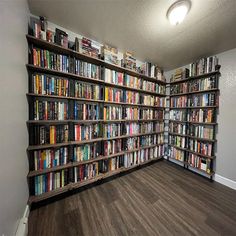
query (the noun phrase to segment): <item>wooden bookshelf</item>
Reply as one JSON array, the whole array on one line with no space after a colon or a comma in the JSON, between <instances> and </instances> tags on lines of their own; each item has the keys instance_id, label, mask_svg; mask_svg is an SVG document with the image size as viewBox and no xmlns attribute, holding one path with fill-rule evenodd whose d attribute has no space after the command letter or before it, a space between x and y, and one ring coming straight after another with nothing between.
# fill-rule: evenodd
<instances>
[{"instance_id":1,"label":"wooden bookshelf","mask_svg":"<svg viewBox=\"0 0 236 236\"><path fill-rule=\"evenodd\" d=\"M166 82L139 73L120 66L110 64L98 58L92 57L34 37L26 34L29 47L29 62L26 66L29 76L29 89L27 94L26 94L29 106L29 119L27 123L29 134L29 145L27 149L29 162L29 168L28 179L30 196L29 203L39 202L66 192L130 170L156 160L161 159L164 154L164 129L160 128L162 124L164 125L164 113L165 105L159 106L156 104L162 104L166 96L166 92L160 93L143 89L143 81L155 82L158 86L154 89L162 92ZM44 50L63 55L89 63L96 65L99 69L99 79L54 69L48 69L53 67L43 67L34 65L33 60L33 47ZM103 70L106 68L142 79L140 88L108 82L106 82ZM108 102L105 97L105 87L121 90L124 93L128 91L139 96L140 103L118 102L114 100ZM75 86L75 83L86 84L89 86L99 86L99 99L87 98L80 96L72 96L68 89ZM47 92L38 91L46 88L48 82L43 81L34 81L34 75L42 75L48 78L68 82L69 86L64 88L63 93L59 94L62 88L60 84L55 85L53 93L49 93L50 88L47 87ZM100 174L88 179L75 182L77 168L90 166L97 169ZM75 114L80 112L91 115L95 111L91 111L76 110L77 103L82 106L92 105L96 106L96 119L86 118L75 118ZM75 150L79 147L84 148L90 148L90 155L94 155L91 150L95 150L96 156L82 161L76 161L73 155L78 155ZM142 146L128 150L125 147L128 138L136 138L141 146L141 138L145 139L150 136L151 139L150 145ZM103 113L105 107L120 107L122 112L122 119L114 118L109 119L105 118ZM138 109L139 116L147 117L145 112L149 110L153 112L151 119L135 118L137 119L126 119L125 116L126 109ZM80 127L87 127L93 131L88 131L95 138L86 138L86 140L76 141L77 132L83 132L74 128L78 125ZM123 149L110 155L105 155L105 142L114 142L116 146L119 140ZM121 135L104 136L105 128L106 125L113 125L121 129ZM65 183L64 186L58 186L49 191L46 189L49 185L56 184L56 180L47 179L53 174L60 174L60 183ZM136 153L139 159L138 164L125 167L125 158L129 158L129 155L133 155ZM151 130L151 132L140 132L128 134L127 127L131 127L133 123L138 124L139 130L144 129ZM50 158L55 158L58 154L57 164L48 166L49 159L38 155L46 155L50 150ZM98 164L106 162L108 170L101 174ZM68 135L68 142L55 141L58 137L57 133L64 138ZM144 103L142 95L154 100L154 102ZM109 170L113 160L117 162L116 170ZM38 144L41 138L45 139L45 144ZM63 111L59 107L58 103L63 104ZM141 155L145 161L140 163ZM59 112L66 118L61 119ZM62 162L62 158L66 158L66 163ZM44 101L49 101L48 105L45 105ZM99 129L96 135L94 133L97 128ZM57 127L63 127L58 132ZM30 140L37 135L35 140ZM64 95L66 88L68 93ZM37 86L38 92L34 91ZM36 192L36 185L39 189ZM51 129L55 131L51 134ZM35 179L41 177L44 179ZM35 193L39 190L41 193ZM153 156L149 156L151 152Z\"/></svg>"},{"instance_id":2,"label":"wooden bookshelf","mask_svg":"<svg viewBox=\"0 0 236 236\"><path fill-rule=\"evenodd\" d=\"M171 149L172 154L170 153L169 159L176 159L171 156L174 152L182 156L184 160L182 163L184 167L197 173L208 177L212 180L214 173L214 162L216 158L215 153L215 147L217 142L216 137L217 116L219 89L220 65L216 65L215 71L186 78L175 81L171 81L168 86L173 93L169 95L170 101L170 105L169 109L174 114L181 114L183 121L169 119L169 142L168 144ZM194 106L183 105L185 100L187 104L195 104L193 99L198 99L202 101L207 98L208 100L207 106L204 105ZM201 122L192 117L192 114L199 114L195 117L207 115L207 119L200 118ZM171 104L181 102L181 107L170 106ZM184 144L184 147L179 147L179 145L172 145L177 142ZM202 120L211 120L211 122L202 122ZM211 153L211 155L206 155L201 153ZM192 86L196 86L193 92ZM193 148L197 146L197 151ZM195 121L189 121L186 119L193 120ZM207 171L203 169L207 167ZM206 87L210 85L213 87ZM213 104L211 99L215 102ZM210 115L208 118L208 111ZM182 93L178 91L184 91Z\"/></svg>"}]
</instances>

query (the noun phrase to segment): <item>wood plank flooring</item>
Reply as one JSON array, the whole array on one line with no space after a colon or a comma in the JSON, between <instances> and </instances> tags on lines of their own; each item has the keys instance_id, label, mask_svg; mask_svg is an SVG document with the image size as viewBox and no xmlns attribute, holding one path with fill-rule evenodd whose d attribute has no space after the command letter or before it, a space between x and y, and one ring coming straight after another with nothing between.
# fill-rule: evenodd
<instances>
[{"instance_id":1,"label":"wood plank flooring","mask_svg":"<svg viewBox=\"0 0 236 236\"><path fill-rule=\"evenodd\" d=\"M205 235L209 236L222 235L236 235L236 191L230 189L220 184L208 180L192 173L174 164L164 161L160 161L153 164L99 185L94 186L76 194L67 197L36 209L32 210L29 217L29 236L65 236L77 235L80 236L100 235L105 236L140 235Z\"/></svg>"}]
</instances>

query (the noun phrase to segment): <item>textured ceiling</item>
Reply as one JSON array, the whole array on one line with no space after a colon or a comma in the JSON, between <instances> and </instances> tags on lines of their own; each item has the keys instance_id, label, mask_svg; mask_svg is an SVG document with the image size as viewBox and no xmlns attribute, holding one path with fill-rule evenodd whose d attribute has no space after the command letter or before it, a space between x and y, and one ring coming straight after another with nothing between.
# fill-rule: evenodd
<instances>
[{"instance_id":1,"label":"textured ceiling","mask_svg":"<svg viewBox=\"0 0 236 236\"><path fill-rule=\"evenodd\" d=\"M166 17L166 12L174 0L28 0L31 13L37 15L41 15L46 16L48 20L63 27L102 43L107 43L117 47L122 51L128 50L134 52L134 56L139 59L156 63L165 70L169 70L188 63L192 62L200 57L212 55L236 47L236 0L192 0L192 7L184 22L177 26L171 26Z\"/></svg>"}]
</instances>

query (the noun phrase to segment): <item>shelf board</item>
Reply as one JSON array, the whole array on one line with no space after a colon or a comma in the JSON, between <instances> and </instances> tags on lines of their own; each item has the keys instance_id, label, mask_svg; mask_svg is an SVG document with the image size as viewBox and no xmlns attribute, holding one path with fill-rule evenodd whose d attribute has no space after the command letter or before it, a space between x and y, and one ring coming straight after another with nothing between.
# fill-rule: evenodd
<instances>
[{"instance_id":1,"label":"shelf board","mask_svg":"<svg viewBox=\"0 0 236 236\"><path fill-rule=\"evenodd\" d=\"M140 163L131 167L126 168L124 167L121 168L113 171L110 171L104 174L100 174L100 175L95 177L95 178L90 179L75 183L70 183L67 185L61 188L56 189L49 192L44 193L40 195L34 196L30 196L28 202L30 204L42 201L57 195L67 192L67 191L79 188L83 186L85 186L98 181L99 180L105 179L107 178L118 174L130 170L139 166L142 166L151 162L159 160L163 158L164 157L160 157L156 158L150 159L142 163Z\"/></svg>"},{"instance_id":2,"label":"shelf board","mask_svg":"<svg viewBox=\"0 0 236 236\"><path fill-rule=\"evenodd\" d=\"M30 97L39 97L48 98L61 99L74 100L86 102L95 103L103 103L103 100L89 99L82 98L70 97L63 96L53 95L45 95L41 94L27 93L26 95Z\"/></svg>"},{"instance_id":3,"label":"shelf board","mask_svg":"<svg viewBox=\"0 0 236 236\"><path fill-rule=\"evenodd\" d=\"M218 106L214 106L216 105L212 106L194 106L180 107L170 107L170 109L205 109L218 108Z\"/></svg>"},{"instance_id":4,"label":"shelf board","mask_svg":"<svg viewBox=\"0 0 236 236\"><path fill-rule=\"evenodd\" d=\"M205 174L209 176L213 176L215 173L216 172L212 171L209 173L205 171L198 168L194 167L190 164L187 162L186 161L186 165L187 165L193 169L201 173ZM189 169L189 170L193 171L190 169Z\"/></svg>"},{"instance_id":5,"label":"shelf board","mask_svg":"<svg viewBox=\"0 0 236 236\"><path fill-rule=\"evenodd\" d=\"M203 157L207 159L214 159L217 157L215 156L210 156L206 155L196 152L189 150L191 149L186 149L187 152L197 155Z\"/></svg>"},{"instance_id":6,"label":"shelf board","mask_svg":"<svg viewBox=\"0 0 236 236\"><path fill-rule=\"evenodd\" d=\"M89 56L61 46L54 43L51 43L41 39L39 39L35 37L30 35L26 35L26 36L28 43L33 44L36 46L59 53L74 56L75 58L84 60L94 64L104 66L107 68L132 75L138 77L140 77L144 79L149 81L154 82L165 85L166 83L165 81L159 80L155 78L151 77L145 75L129 69L122 67L118 65L111 64L102 60L101 59Z\"/></svg>"},{"instance_id":7,"label":"shelf board","mask_svg":"<svg viewBox=\"0 0 236 236\"><path fill-rule=\"evenodd\" d=\"M215 140L211 139L207 139L198 137L185 134L176 133L172 132L169 132L170 135L181 136L181 137L185 137L201 141L214 142L218 141L214 139Z\"/></svg>"},{"instance_id":8,"label":"shelf board","mask_svg":"<svg viewBox=\"0 0 236 236\"><path fill-rule=\"evenodd\" d=\"M175 145L169 144L168 142L168 145L180 150L184 151L188 151L187 150L186 148L179 147Z\"/></svg>"},{"instance_id":9,"label":"shelf board","mask_svg":"<svg viewBox=\"0 0 236 236\"><path fill-rule=\"evenodd\" d=\"M217 92L220 90L217 88L213 88L215 89L209 89L205 90L195 91L188 92L175 94L170 94L169 97L172 97L181 96L195 94L202 93Z\"/></svg>"},{"instance_id":10,"label":"shelf board","mask_svg":"<svg viewBox=\"0 0 236 236\"><path fill-rule=\"evenodd\" d=\"M169 82L170 85L173 84L181 83L184 82L197 79L211 77L211 76L220 75L220 74L219 70L214 71L209 73L206 73L201 75L193 76L180 80L173 81Z\"/></svg>"},{"instance_id":11,"label":"shelf board","mask_svg":"<svg viewBox=\"0 0 236 236\"><path fill-rule=\"evenodd\" d=\"M41 149L56 148L65 146L69 146L70 144L70 142L65 142L67 143L61 143L51 144L35 145L31 145L26 149L29 151L37 150Z\"/></svg>"},{"instance_id":12,"label":"shelf board","mask_svg":"<svg viewBox=\"0 0 236 236\"><path fill-rule=\"evenodd\" d=\"M104 85L104 81L100 79L95 79L78 75L71 73L67 72L63 72L51 69L47 69L47 68L40 67L30 64L26 64L27 69L31 71L36 72L47 74L49 74L61 77L70 78L80 81L91 83L100 84Z\"/></svg>"},{"instance_id":13,"label":"shelf board","mask_svg":"<svg viewBox=\"0 0 236 236\"><path fill-rule=\"evenodd\" d=\"M70 145L81 145L91 143L98 142L103 140L103 138L97 138L93 139L86 140L76 141L70 141Z\"/></svg>"},{"instance_id":14,"label":"shelf board","mask_svg":"<svg viewBox=\"0 0 236 236\"><path fill-rule=\"evenodd\" d=\"M169 122L180 123L189 123L186 121L181 121L173 120L169 119Z\"/></svg>"},{"instance_id":15,"label":"shelf board","mask_svg":"<svg viewBox=\"0 0 236 236\"><path fill-rule=\"evenodd\" d=\"M120 85L112 83L106 82L104 80L104 85L106 86L113 87L117 87L117 88L129 90L138 92L144 94L142 93L147 94L148 94L156 96L160 96L165 97L167 96L164 94L159 93L151 91L140 89L127 86L123 85Z\"/></svg>"},{"instance_id":16,"label":"shelf board","mask_svg":"<svg viewBox=\"0 0 236 236\"><path fill-rule=\"evenodd\" d=\"M168 158L171 160L173 160L177 162L185 165L186 163L187 162L183 161L170 157Z\"/></svg>"},{"instance_id":17,"label":"shelf board","mask_svg":"<svg viewBox=\"0 0 236 236\"><path fill-rule=\"evenodd\" d=\"M196 122L192 121L187 123L192 124L206 125L217 125L217 123L211 122Z\"/></svg>"}]
</instances>

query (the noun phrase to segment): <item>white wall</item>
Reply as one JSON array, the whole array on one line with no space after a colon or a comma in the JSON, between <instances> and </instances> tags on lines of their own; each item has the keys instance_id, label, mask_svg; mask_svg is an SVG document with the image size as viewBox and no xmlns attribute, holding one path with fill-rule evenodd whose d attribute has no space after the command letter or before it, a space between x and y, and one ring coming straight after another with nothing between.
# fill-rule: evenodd
<instances>
[{"instance_id":1,"label":"white wall","mask_svg":"<svg viewBox=\"0 0 236 236\"><path fill-rule=\"evenodd\" d=\"M14 235L19 220L22 216L27 203L28 195L28 189L26 176L28 171L28 164L26 150L28 143L28 137L26 125L27 116L28 112L26 95L28 82L27 73L25 66L28 57L27 52L27 42L25 36L27 32L29 11L26 0L0 0L0 49L1 54L0 61L0 138L0 235L10 236Z\"/></svg>"},{"instance_id":2,"label":"white wall","mask_svg":"<svg viewBox=\"0 0 236 236\"><path fill-rule=\"evenodd\" d=\"M219 54L217 56L219 59L219 63L221 66L221 75L219 85L220 91L220 95L219 99L220 103L219 109L219 113L217 118L218 122L217 144L216 161L216 181L218 181L227 184L221 176L230 180L231 180L230 186L236 189L236 159L235 155L236 151L236 91L236 48ZM170 77L174 70L165 72L165 75L169 82ZM188 65L184 66L188 68Z\"/></svg>"}]
</instances>

